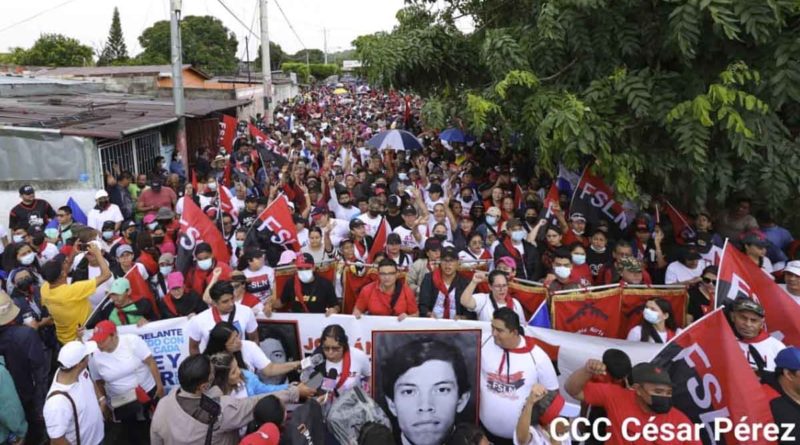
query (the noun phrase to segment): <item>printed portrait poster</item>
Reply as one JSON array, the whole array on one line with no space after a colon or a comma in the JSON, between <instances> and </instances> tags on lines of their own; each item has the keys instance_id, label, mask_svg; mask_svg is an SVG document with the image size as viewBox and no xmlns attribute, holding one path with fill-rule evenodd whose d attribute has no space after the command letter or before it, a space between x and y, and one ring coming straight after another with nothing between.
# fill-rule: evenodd
<instances>
[{"instance_id":1,"label":"printed portrait poster","mask_svg":"<svg viewBox=\"0 0 800 445\"><path fill-rule=\"evenodd\" d=\"M303 359L300 341L298 322L294 320L268 320L260 319L258 322L258 345L272 363L283 363ZM272 384L281 384L287 382L287 375L292 381L291 377L298 377L291 374L262 378L265 383Z\"/></svg>"},{"instance_id":2,"label":"printed portrait poster","mask_svg":"<svg viewBox=\"0 0 800 445\"><path fill-rule=\"evenodd\" d=\"M437 445L443 443L458 422L478 423L478 418L480 383L479 378L481 331L477 329L465 330L435 331L385 331L377 330L372 332L373 355L372 366L372 386L374 399L390 418L397 443L403 441L420 445Z\"/></svg>"}]
</instances>

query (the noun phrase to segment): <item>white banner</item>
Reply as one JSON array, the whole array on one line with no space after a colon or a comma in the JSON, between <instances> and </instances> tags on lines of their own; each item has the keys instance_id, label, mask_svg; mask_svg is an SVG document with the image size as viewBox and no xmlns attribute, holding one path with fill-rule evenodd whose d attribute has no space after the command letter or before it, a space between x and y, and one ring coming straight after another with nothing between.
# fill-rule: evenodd
<instances>
[{"instance_id":1,"label":"white banner","mask_svg":"<svg viewBox=\"0 0 800 445\"><path fill-rule=\"evenodd\" d=\"M401 322L394 317L366 316L359 319L349 315L334 315L329 317L319 314L274 313L271 321L296 321L299 332L299 342L302 356L310 355L319 343L319 337L323 329L330 324L340 324L347 333L351 346L362 350L372 357L372 332L378 330L430 330L481 329L484 341L491 335L491 324L486 322L459 320L440 320L425 318L408 318ZM654 344L596 337L532 327L526 327L527 334L558 348L558 360L559 380L562 386L567 377L591 358L600 359L607 349L616 348L626 352L634 365L652 359L659 350L659 345ZM185 330L188 320L184 317L148 323L140 328L133 325L121 327L118 332L139 334L152 350L166 388L178 386L177 371L180 362L188 355L188 340L185 336Z\"/></svg>"}]
</instances>

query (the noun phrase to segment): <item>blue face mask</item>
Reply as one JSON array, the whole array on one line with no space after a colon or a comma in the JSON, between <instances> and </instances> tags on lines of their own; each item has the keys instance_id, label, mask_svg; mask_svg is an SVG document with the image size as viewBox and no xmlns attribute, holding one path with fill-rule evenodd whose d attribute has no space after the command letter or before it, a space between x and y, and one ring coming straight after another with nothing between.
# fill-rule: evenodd
<instances>
[{"instance_id":1,"label":"blue face mask","mask_svg":"<svg viewBox=\"0 0 800 445\"><path fill-rule=\"evenodd\" d=\"M497 221L497 217L496 216L488 215L486 217L486 224L492 226L496 225Z\"/></svg>"},{"instance_id":2,"label":"blue face mask","mask_svg":"<svg viewBox=\"0 0 800 445\"><path fill-rule=\"evenodd\" d=\"M517 242L521 241L526 238L527 233L523 230L512 231L511 236L512 240Z\"/></svg>"}]
</instances>

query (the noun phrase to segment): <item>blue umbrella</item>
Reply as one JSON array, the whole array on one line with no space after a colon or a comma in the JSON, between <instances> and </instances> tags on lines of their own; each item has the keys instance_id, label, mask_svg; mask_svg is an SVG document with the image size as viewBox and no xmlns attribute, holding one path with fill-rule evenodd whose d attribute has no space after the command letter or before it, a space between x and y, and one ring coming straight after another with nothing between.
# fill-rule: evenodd
<instances>
[{"instance_id":1,"label":"blue umbrella","mask_svg":"<svg viewBox=\"0 0 800 445\"><path fill-rule=\"evenodd\" d=\"M418 138L408 131L402 130L389 130L387 131L383 131L372 137L367 143L368 146L374 147L380 150L391 149L397 151L422 149L422 145Z\"/></svg>"},{"instance_id":2,"label":"blue umbrella","mask_svg":"<svg viewBox=\"0 0 800 445\"><path fill-rule=\"evenodd\" d=\"M438 139L448 142L466 143L466 136L463 131L457 128L450 128L441 132Z\"/></svg>"}]
</instances>

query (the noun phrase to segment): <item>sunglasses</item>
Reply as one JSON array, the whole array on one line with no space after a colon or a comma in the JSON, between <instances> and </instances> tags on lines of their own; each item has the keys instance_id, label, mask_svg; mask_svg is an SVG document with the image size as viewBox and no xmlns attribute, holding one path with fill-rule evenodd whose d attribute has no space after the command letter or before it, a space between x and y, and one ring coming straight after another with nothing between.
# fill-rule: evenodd
<instances>
[{"instance_id":1,"label":"sunglasses","mask_svg":"<svg viewBox=\"0 0 800 445\"><path fill-rule=\"evenodd\" d=\"M701 277L703 283L710 284L716 285L718 280L705 277Z\"/></svg>"}]
</instances>

